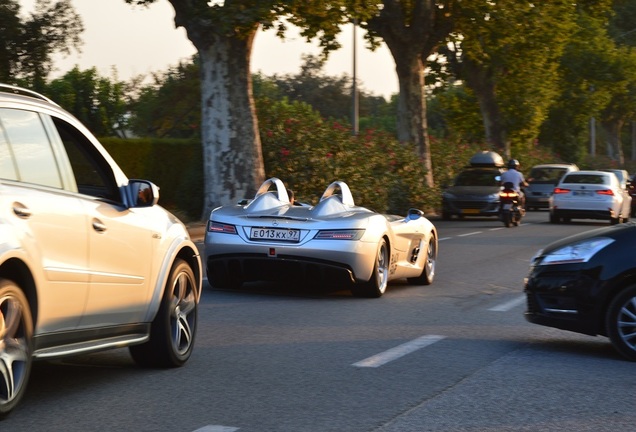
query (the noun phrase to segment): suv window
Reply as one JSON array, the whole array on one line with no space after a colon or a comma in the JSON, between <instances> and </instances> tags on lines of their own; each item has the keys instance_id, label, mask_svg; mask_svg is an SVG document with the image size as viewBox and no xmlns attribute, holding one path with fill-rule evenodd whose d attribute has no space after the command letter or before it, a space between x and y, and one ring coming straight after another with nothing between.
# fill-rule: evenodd
<instances>
[{"instance_id":1,"label":"suv window","mask_svg":"<svg viewBox=\"0 0 636 432\"><path fill-rule=\"evenodd\" d=\"M0 123L6 138L11 145L9 154L13 154L15 166L17 173L13 172L13 178L9 177L7 179L57 188L62 188L62 181L55 156L40 116L34 112L24 110L6 109L0 109ZM5 174L4 170L0 171L0 175L3 179L11 175L12 170L8 169Z\"/></svg>"},{"instance_id":2,"label":"suv window","mask_svg":"<svg viewBox=\"0 0 636 432\"><path fill-rule=\"evenodd\" d=\"M495 177L501 174L498 170L488 170L470 169L461 172L457 177L454 186L498 186L498 182Z\"/></svg>"},{"instance_id":3,"label":"suv window","mask_svg":"<svg viewBox=\"0 0 636 432\"><path fill-rule=\"evenodd\" d=\"M108 164L104 159L77 129L60 119L52 118L64 146L70 162L78 189L80 193L114 201L121 201L112 172Z\"/></svg>"},{"instance_id":4,"label":"suv window","mask_svg":"<svg viewBox=\"0 0 636 432\"><path fill-rule=\"evenodd\" d=\"M18 179L13 157L9 146L7 141L6 134L2 126L2 122L0 119L0 178L17 181Z\"/></svg>"}]
</instances>

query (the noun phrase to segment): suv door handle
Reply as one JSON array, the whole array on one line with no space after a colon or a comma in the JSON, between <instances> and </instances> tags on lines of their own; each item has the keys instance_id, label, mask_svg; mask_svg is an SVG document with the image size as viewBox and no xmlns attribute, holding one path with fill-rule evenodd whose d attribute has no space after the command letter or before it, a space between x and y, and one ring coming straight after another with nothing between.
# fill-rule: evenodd
<instances>
[{"instance_id":1,"label":"suv door handle","mask_svg":"<svg viewBox=\"0 0 636 432\"><path fill-rule=\"evenodd\" d=\"M13 208L13 212L19 217L24 219L29 218L32 214L32 213L28 208L23 205L19 203L14 203Z\"/></svg>"},{"instance_id":2,"label":"suv door handle","mask_svg":"<svg viewBox=\"0 0 636 432\"><path fill-rule=\"evenodd\" d=\"M93 220L92 225L93 229L98 232L105 232L107 229L106 225L101 222L102 221L97 220Z\"/></svg>"}]
</instances>

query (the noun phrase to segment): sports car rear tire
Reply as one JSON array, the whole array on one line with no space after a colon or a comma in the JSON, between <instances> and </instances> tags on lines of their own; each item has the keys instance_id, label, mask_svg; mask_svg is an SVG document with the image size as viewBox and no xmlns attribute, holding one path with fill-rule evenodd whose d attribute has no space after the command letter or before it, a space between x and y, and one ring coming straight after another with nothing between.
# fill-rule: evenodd
<instances>
[{"instance_id":1,"label":"sports car rear tire","mask_svg":"<svg viewBox=\"0 0 636 432\"><path fill-rule=\"evenodd\" d=\"M139 345L131 346L129 350L135 362L143 366L154 367L177 367L182 365L189 359L193 348L197 323L197 288L195 276L189 265L181 259L177 259L172 267L160 308L152 324L149 342Z\"/></svg>"},{"instance_id":2,"label":"sports car rear tire","mask_svg":"<svg viewBox=\"0 0 636 432\"><path fill-rule=\"evenodd\" d=\"M6 417L16 406L25 393L31 369L32 359L32 345L33 327L29 305L27 300L21 289L14 283L8 280L0 279L0 419Z\"/></svg>"},{"instance_id":3,"label":"sports car rear tire","mask_svg":"<svg viewBox=\"0 0 636 432\"><path fill-rule=\"evenodd\" d=\"M636 361L636 285L630 285L619 293L612 301L608 310L606 323L608 336L614 347L620 354L631 361Z\"/></svg>"},{"instance_id":4,"label":"sports car rear tire","mask_svg":"<svg viewBox=\"0 0 636 432\"><path fill-rule=\"evenodd\" d=\"M427 248L425 261L422 272L420 276L416 277L407 278L408 283L414 285L428 285L432 284L434 279L437 256L437 240L435 236L431 235Z\"/></svg>"},{"instance_id":5,"label":"sports car rear tire","mask_svg":"<svg viewBox=\"0 0 636 432\"><path fill-rule=\"evenodd\" d=\"M389 261L389 250L386 239L382 238L378 246L373 272L368 282L353 286L351 290L352 294L357 297L376 298L381 297L386 290L388 283Z\"/></svg>"}]
</instances>

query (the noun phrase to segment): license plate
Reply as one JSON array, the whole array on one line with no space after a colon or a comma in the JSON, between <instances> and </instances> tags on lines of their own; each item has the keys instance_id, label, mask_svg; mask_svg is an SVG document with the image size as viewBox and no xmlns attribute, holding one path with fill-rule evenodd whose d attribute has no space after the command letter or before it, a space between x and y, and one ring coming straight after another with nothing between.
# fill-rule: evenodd
<instances>
[{"instance_id":1,"label":"license plate","mask_svg":"<svg viewBox=\"0 0 636 432\"><path fill-rule=\"evenodd\" d=\"M300 230L292 229L270 228L251 228L250 237L251 240L272 240L279 241L298 242L300 238Z\"/></svg>"},{"instance_id":2,"label":"license plate","mask_svg":"<svg viewBox=\"0 0 636 432\"><path fill-rule=\"evenodd\" d=\"M503 205L503 209L506 210L510 210L512 208L512 204L508 203L504 204Z\"/></svg>"},{"instance_id":3,"label":"license plate","mask_svg":"<svg viewBox=\"0 0 636 432\"><path fill-rule=\"evenodd\" d=\"M479 209L463 209L462 212L464 214L479 214Z\"/></svg>"},{"instance_id":4,"label":"license plate","mask_svg":"<svg viewBox=\"0 0 636 432\"><path fill-rule=\"evenodd\" d=\"M591 196L594 194L590 191L573 191L572 194L574 196Z\"/></svg>"}]
</instances>

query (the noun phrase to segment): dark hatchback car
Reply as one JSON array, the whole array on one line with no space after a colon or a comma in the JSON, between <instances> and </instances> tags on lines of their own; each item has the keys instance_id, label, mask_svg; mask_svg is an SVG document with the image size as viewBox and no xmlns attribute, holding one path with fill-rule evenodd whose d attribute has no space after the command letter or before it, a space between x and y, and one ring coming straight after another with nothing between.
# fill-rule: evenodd
<instances>
[{"instance_id":1,"label":"dark hatchback car","mask_svg":"<svg viewBox=\"0 0 636 432\"><path fill-rule=\"evenodd\" d=\"M525 282L525 292L527 296L527 308L524 316L529 322L584 334L607 336L616 350L629 360L636 361L636 261L632 250L636 242L636 224L628 223L593 230L563 239L551 244L538 252L532 260L530 272Z\"/></svg>"},{"instance_id":2,"label":"dark hatchback car","mask_svg":"<svg viewBox=\"0 0 636 432\"><path fill-rule=\"evenodd\" d=\"M452 185L444 190L442 197L442 216L443 220L449 220L454 216L461 218L465 216L499 216L499 210L500 174L505 171L503 160L500 155L494 152L484 151L473 156L470 161L470 166L464 168L455 178Z\"/></svg>"}]
</instances>

